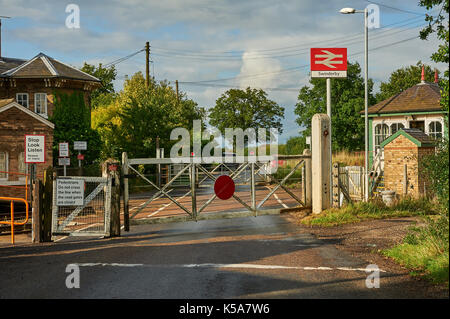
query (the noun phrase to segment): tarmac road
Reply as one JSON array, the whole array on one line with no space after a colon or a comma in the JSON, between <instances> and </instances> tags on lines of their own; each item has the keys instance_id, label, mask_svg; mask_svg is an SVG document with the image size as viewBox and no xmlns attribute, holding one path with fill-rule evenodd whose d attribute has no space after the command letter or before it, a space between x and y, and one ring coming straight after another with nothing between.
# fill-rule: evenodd
<instances>
[{"instance_id":1,"label":"tarmac road","mask_svg":"<svg viewBox=\"0 0 450 319\"><path fill-rule=\"evenodd\" d=\"M409 284L400 280L398 274L381 271L380 288L367 289L365 280L370 273L365 272L367 263L336 249L332 243L316 239L303 228L293 224L281 215L268 215L264 216L179 223L133 226L132 231L119 238L103 239L68 239L56 243L0 248L0 298L162 298L166 299L223 298L427 298L421 292L410 289ZM77 264L80 270L80 288L67 289L66 284L66 268L67 264Z\"/></svg>"}]
</instances>

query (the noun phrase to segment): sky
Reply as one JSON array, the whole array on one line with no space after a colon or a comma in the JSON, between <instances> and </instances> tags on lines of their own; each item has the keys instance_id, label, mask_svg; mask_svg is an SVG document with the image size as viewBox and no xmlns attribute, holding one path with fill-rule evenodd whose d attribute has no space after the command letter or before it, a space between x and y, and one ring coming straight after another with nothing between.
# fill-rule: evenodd
<instances>
[{"instance_id":1,"label":"sky","mask_svg":"<svg viewBox=\"0 0 450 319\"><path fill-rule=\"evenodd\" d=\"M151 43L151 74L157 80L179 81L179 88L202 107L211 108L219 97L228 89L249 87L265 89L269 98L285 108L285 116L279 142L284 143L290 136L298 136L302 128L296 124L294 111L299 89L309 83L309 50L313 47L347 47L350 62L364 63L364 21L363 14L344 15L339 13L340 8L351 7L361 10L374 3L379 10L379 27L369 29L369 77L375 81L375 92L379 89L379 83L388 81L390 73L398 68L415 65L419 60L443 72L449 66L434 63L430 57L439 45L435 36L426 41L414 38L425 25L424 16L426 9L418 6L418 0L381 0L377 1L357 0L176 0L74 0L70 1L52 0L0 0L0 16L8 16L12 18L2 20L2 56L28 59L42 52L56 59L76 67L81 67L84 62L97 65L109 63L143 49L147 40ZM130 76L139 71L145 72L145 53L141 52L116 65L118 76L114 84L117 91L121 90L126 75ZM68 28L65 21L72 12L66 12L66 7L70 4L78 5L80 20L79 28Z\"/></svg>"}]
</instances>

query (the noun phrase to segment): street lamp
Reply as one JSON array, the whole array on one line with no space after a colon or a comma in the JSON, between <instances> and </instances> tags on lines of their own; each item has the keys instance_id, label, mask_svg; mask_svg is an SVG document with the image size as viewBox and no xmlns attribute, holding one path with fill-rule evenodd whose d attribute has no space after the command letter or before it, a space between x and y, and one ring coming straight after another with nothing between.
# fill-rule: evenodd
<instances>
[{"instance_id":1,"label":"street lamp","mask_svg":"<svg viewBox=\"0 0 450 319\"><path fill-rule=\"evenodd\" d=\"M365 64L364 68L365 76L364 83L365 81L365 173L364 177L365 185L365 200L368 200L369 187L368 178L369 160L368 153L369 153L368 146L369 145L368 140L369 136L368 127L368 11L366 7L364 10L357 10L353 8L344 8L340 10L340 13L345 14L364 13L364 25L365 27L364 32L365 38L364 42L365 48L365 55L364 60Z\"/></svg>"}]
</instances>

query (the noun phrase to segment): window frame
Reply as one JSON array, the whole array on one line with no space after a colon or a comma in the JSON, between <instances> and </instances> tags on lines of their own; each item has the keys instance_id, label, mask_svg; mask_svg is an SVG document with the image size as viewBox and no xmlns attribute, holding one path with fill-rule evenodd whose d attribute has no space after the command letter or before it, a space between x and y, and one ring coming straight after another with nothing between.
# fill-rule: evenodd
<instances>
[{"instance_id":1,"label":"window frame","mask_svg":"<svg viewBox=\"0 0 450 319\"><path fill-rule=\"evenodd\" d=\"M16 102L21 105L27 108L29 108L30 103L29 98L29 94L27 93L19 92L21 93L16 93ZM20 103L19 100L19 95L24 95L26 96L26 100L27 104L26 106Z\"/></svg>"},{"instance_id":2,"label":"window frame","mask_svg":"<svg viewBox=\"0 0 450 319\"><path fill-rule=\"evenodd\" d=\"M17 171L19 173L24 174L26 175L19 175L19 180L25 180L25 178L28 173L28 166L26 162L25 164L25 152L23 151L21 152L19 152L17 157L18 162ZM19 166L21 162L20 159L21 154L23 154L22 158L22 162L24 166L24 169L21 173L20 169L20 166Z\"/></svg>"},{"instance_id":3,"label":"window frame","mask_svg":"<svg viewBox=\"0 0 450 319\"><path fill-rule=\"evenodd\" d=\"M428 135L433 138L436 139L442 139L444 133L443 130L443 126L441 122L442 121L436 120L434 121L430 121L428 124ZM438 124L440 125L440 129L439 133L436 129L436 125ZM434 130L432 129L432 125L434 126ZM435 135L439 134L440 136L438 137Z\"/></svg>"},{"instance_id":4,"label":"window frame","mask_svg":"<svg viewBox=\"0 0 450 319\"><path fill-rule=\"evenodd\" d=\"M390 135L392 135L396 133L396 132L400 130L400 129L405 128L405 125L401 122L393 122L389 125ZM395 132L393 130L393 126L397 127L396 128ZM402 127L402 128L398 128L399 126L400 124Z\"/></svg>"},{"instance_id":5,"label":"window frame","mask_svg":"<svg viewBox=\"0 0 450 319\"><path fill-rule=\"evenodd\" d=\"M5 155L5 169L4 171L8 172L9 170L9 156L8 152L4 151L0 151L0 153L4 153ZM9 178L9 174L7 173L0 173L0 182L1 181L7 181ZM2 176L1 174L5 174L5 177L1 177Z\"/></svg>"},{"instance_id":6,"label":"window frame","mask_svg":"<svg viewBox=\"0 0 450 319\"><path fill-rule=\"evenodd\" d=\"M36 92L38 93L34 93L34 109L35 113L45 118L49 117L48 116L47 103L47 93L41 92ZM41 100L36 97L41 95L44 95L44 102L45 112L38 113L37 110L37 103L38 99L39 101ZM40 107L41 108L42 108L41 104Z\"/></svg>"},{"instance_id":7,"label":"window frame","mask_svg":"<svg viewBox=\"0 0 450 319\"><path fill-rule=\"evenodd\" d=\"M388 124L384 123L379 123L375 125L373 134L374 136L374 151L376 152L381 148L380 146L383 141L390 136L390 127ZM386 126L386 135L377 133L377 128L380 126L382 131L384 126L385 128ZM378 136L383 136L385 137L381 140L380 141L378 145L377 144L377 137L380 137Z\"/></svg>"}]
</instances>

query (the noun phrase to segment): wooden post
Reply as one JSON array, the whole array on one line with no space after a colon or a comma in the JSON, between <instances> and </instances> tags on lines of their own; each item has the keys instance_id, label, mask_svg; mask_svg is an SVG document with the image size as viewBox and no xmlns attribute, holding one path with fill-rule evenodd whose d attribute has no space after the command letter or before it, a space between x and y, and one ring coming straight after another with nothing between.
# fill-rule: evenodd
<instances>
[{"instance_id":1,"label":"wooden post","mask_svg":"<svg viewBox=\"0 0 450 319\"><path fill-rule=\"evenodd\" d=\"M43 212L42 211L42 189L43 191L42 183L39 179L35 179L35 184L33 188L34 194L33 193L32 214L32 242L37 243L42 242L42 229L43 229L42 225L43 221L41 217Z\"/></svg>"},{"instance_id":2,"label":"wooden post","mask_svg":"<svg viewBox=\"0 0 450 319\"><path fill-rule=\"evenodd\" d=\"M149 42L146 42L145 48L146 54L146 86L147 90L149 87L149 69L150 57L149 59L150 53L150 47Z\"/></svg>"},{"instance_id":3,"label":"wooden post","mask_svg":"<svg viewBox=\"0 0 450 319\"><path fill-rule=\"evenodd\" d=\"M332 189L333 203L333 207L335 208L339 208L340 206L340 194L339 179L339 175L340 167L339 163L333 163L332 174Z\"/></svg>"},{"instance_id":4,"label":"wooden post","mask_svg":"<svg viewBox=\"0 0 450 319\"><path fill-rule=\"evenodd\" d=\"M102 168L102 177L110 177L112 181L111 194L111 208L110 237L120 236L120 163L114 160L110 159L103 163Z\"/></svg>"},{"instance_id":5,"label":"wooden post","mask_svg":"<svg viewBox=\"0 0 450 319\"><path fill-rule=\"evenodd\" d=\"M53 179L54 173L52 167L48 167L44 172L43 176L42 204L41 217L40 215L41 220L42 232L41 238L42 242L52 242L51 236L52 218L53 194Z\"/></svg>"},{"instance_id":6,"label":"wooden post","mask_svg":"<svg viewBox=\"0 0 450 319\"><path fill-rule=\"evenodd\" d=\"M176 80L176 95L177 103L179 103L179 87L178 80Z\"/></svg>"},{"instance_id":7,"label":"wooden post","mask_svg":"<svg viewBox=\"0 0 450 319\"><path fill-rule=\"evenodd\" d=\"M311 158L311 152L308 148L303 151L303 155L305 155L310 156L309 158L305 158L304 171L304 191L303 189L304 197L304 203L306 207L311 207L312 205L312 165Z\"/></svg>"},{"instance_id":8,"label":"wooden post","mask_svg":"<svg viewBox=\"0 0 450 319\"><path fill-rule=\"evenodd\" d=\"M404 168L403 185L403 196L407 196L408 192L408 185L407 168L407 164L404 164Z\"/></svg>"}]
</instances>

